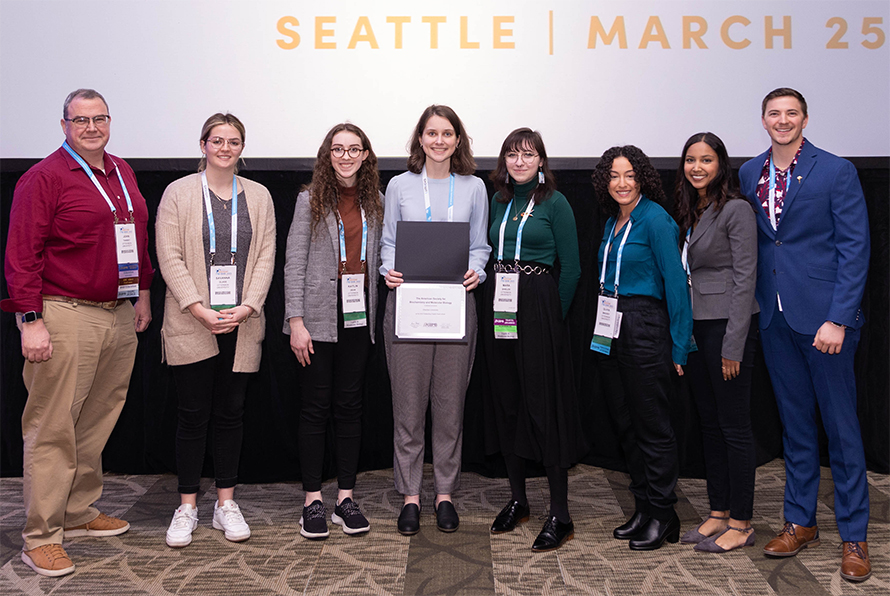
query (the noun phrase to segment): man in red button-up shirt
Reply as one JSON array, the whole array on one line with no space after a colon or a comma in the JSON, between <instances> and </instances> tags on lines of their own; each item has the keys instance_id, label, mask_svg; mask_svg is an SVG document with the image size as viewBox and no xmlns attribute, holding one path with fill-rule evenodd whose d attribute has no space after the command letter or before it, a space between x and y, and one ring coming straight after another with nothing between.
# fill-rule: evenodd
<instances>
[{"instance_id":1,"label":"man in red button-up shirt","mask_svg":"<svg viewBox=\"0 0 890 596\"><path fill-rule=\"evenodd\" d=\"M52 577L73 573L75 567L61 545L63 537L118 535L130 528L127 522L101 514L93 505L102 493L101 452L117 420L126 397L137 345L136 332L145 330L151 319L149 293L153 272L148 253L148 211L131 168L124 161L105 152L110 133L110 114L104 98L95 90L79 89L66 98L61 124L66 140L62 147L27 171L17 184L10 216L6 256L6 276L10 298L0 305L4 311L16 312L25 363L23 375L29 395L22 419L24 446L24 495L27 512L22 560L39 574ZM134 304L127 298L139 296Z\"/></svg>"}]
</instances>

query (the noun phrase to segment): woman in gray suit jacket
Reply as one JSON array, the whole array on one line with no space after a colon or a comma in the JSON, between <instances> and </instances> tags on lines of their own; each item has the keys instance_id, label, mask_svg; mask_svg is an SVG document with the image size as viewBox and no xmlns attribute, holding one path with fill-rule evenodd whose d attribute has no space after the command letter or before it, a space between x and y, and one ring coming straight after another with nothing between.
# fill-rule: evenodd
<instances>
[{"instance_id":1,"label":"woman in gray suit jacket","mask_svg":"<svg viewBox=\"0 0 890 596\"><path fill-rule=\"evenodd\" d=\"M719 553L755 544L752 524L755 471L755 455L750 413L750 389L758 326L756 318L759 308L754 296L756 279L757 249L756 222L751 206L737 191L725 146L717 135L707 132L694 135L685 143L675 185L676 213L687 271L690 277L695 352L689 353L687 367L692 391L700 416L707 477L707 487L711 511L704 521L681 538L682 542L695 544L694 550Z\"/></svg>"},{"instance_id":2,"label":"woman in gray suit jacket","mask_svg":"<svg viewBox=\"0 0 890 596\"><path fill-rule=\"evenodd\" d=\"M290 333L290 345L303 369L301 377L302 397L299 430L299 451L305 500L300 523L303 537L321 540L329 535L321 489L326 427L333 412L339 493L331 519L347 534L362 534L371 528L353 498L361 440L362 395L369 350L374 338L377 270L379 266L379 244L383 213L376 156L365 133L353 123L337 124L328 132L318 152L311 183L299 194L287 242L285 272L285 333Z\"/></svg>"}]
</instances>

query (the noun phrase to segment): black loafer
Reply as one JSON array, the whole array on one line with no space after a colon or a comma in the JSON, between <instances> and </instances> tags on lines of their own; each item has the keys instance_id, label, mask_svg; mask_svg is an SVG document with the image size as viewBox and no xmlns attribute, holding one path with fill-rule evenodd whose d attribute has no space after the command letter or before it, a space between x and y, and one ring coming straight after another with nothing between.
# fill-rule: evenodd
<instances>
[{"instance_id":1,"label":"black loafer","mask_svg":"<svg viewBox=\"0 0 890 596\"><path fill-rule=\"evenodd\" d=\"M418 505L413 503L409 503L404 505L398 518L397 527L400 534L408 536L413 535L418 533L420 528L420 509Z\"/></svg>"},{"instance_id":2,"label":"black loafer","mask_svg":"<svg viewBox=\"0 0 890 596\"><path fill-rule=\"evenodd\" d=\"M530 516L530 509L528 504L522 506L517 500L511 500L501 511L497 516L492 525L490 531L493 534L505 533L511 531L520 523L527 522Z\"/></svg>"},{"instance_id":3,"label":"black loafer","mask_svg":"<svg viewBox=\"0 0 890 596\"><path fill-rule=\"evenodd\" d=\"M651 518L648 514L636 510L632 517L622 525L614 529L613 534L614 538L621 540L627 540L635 538L642 528L648 523Z\"/></svg>"},{"instance_id":4,"label":"black loafer","mask_svg":"<svg viewBox=\"0 0 890 596\"><path fill-rule=\"evenodd\" d=\"M437 526L440 531L449 533L457 530L459 525L459 517L451 501L442 501L435 507L437 522Z\"/></svg>"},{"instance_id":5,"label":"black loafer","mask_svg":"<svg viewBox=\"0 0 890 596\"><path fill-rule=\"evenodd\" d=\"M680 528L680 521L675 512L671 519L664 521L652 518L629 543L630 550L642 551L655 550L661 547L665 541L676 544L679 540Z\"/></svg>"},{"instance_id":6,"label":"black loafer","mask_svg":"<svg viewBox=\"0 0 890 596\"><path fill-rule=\"evenodd\" d=\"M541 531L532 546L532 550L538 552L550 551L559 548L567 541L573 538L574 532L574 525L571 521L566 524L559 522L556 516L550 516L545 523Z\"/></svg>"}]
</instances>

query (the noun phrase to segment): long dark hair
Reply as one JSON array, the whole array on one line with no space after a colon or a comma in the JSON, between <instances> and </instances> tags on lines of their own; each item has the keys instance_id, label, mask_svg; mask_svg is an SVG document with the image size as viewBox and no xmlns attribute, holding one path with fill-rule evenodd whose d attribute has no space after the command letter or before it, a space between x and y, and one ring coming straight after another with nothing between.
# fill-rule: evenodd
<instances>
[{"instance_id":1,"label":"long dark hair","mask_svg":"<svg viewBox=\"0 0 890 596\"><path fill-rule=\"evenodd\" d=\"M489 175L498 194L497 201L503 203L509 203L514 195L513 183L507 181L508 173L505 156L510 151L521 152L527 148L532 148L541 158L541 170L544 175L544 182L537 185L533 190L530 196L536 205L550 198L556 188L556 179L549 166L545 147L540 133L529 128L525 127L512 131L505 140L502 145L495 170Z\"/></svg>"},{"instance_id":2,"label":"long dark hair","mask_svg":"<svg viewBox=\"0 0 890 596\"><path fill-rule=\"evenodd\" d=\"M313 236L318 223L330 212L336 212L339 199L339 189L335 171L332 165L331 156L332 141L336 134L343 131L352 133L360 138L363 150L368 151L368 156L363 162L357 174L357 202L364 210L370 225L379 225L383 218L383 209L379 197L379 187L380 187L377 157L366 134L356 125L349 123L342 123L333 127L326 135L318 151L311 183L303 188L311 191L310 204L312 216L312 226Z\"/></svg>"},{"instance_id":3,"label":"long dark hair","mask_svg":"<svg viewBox=\"0 0 890 596\"><path fill-rule=\"evenodd\" d=\"M709 203L714 203L714 208L718 213L729 199L742 198L737 189L725 144L718 136L710 132L701 132L693 135L687 140L683 148L675 179L674 195L675 203L675 218L680 229L680 237L681 244L685 239L686 232L696 223L698 216L696 210L699 200L699 193L686 178L684 165L687 153L691 146L699 142L704 142L715 152L718 162L718 168L716 176L707 186L706 193Z\"/></svg>"},{"instance_id":4,"label":"long dark hair","mask_svg":"<svg viewBox=\"0 0 890 596\"><path fill-rule=\"evenodd\" d=\"M450 159L450 172L460 175L471 175L475 172L476 166L471 147L472 140L467 134L461 121L453 109L447 106L434 104L429 106L424 110L419 119L409 142L409 156L407 162L407 167L410 172L417 174L421 173L426 159L420 140L429 119L433 116L439 116L448 120L454 130L458 140L457 146Z\"/></svg>"},{"instance_id":5,"label":"long dark hair","mask_svg":"<svg viewBox=\"0 0 890 596\"><path fill-rule=\"evenodd\" d=\"M619 214L619 207L609 193L609 186L613 160L619 157L624 157L629 161L635 174L635 179L639 187L641 195L660 204L664 204L665 196L660 177L644 152L634 145L614 146L605 152L595 167L592 176L593 186L603 212L610 217Z\"/></svg>"}]
</instances>

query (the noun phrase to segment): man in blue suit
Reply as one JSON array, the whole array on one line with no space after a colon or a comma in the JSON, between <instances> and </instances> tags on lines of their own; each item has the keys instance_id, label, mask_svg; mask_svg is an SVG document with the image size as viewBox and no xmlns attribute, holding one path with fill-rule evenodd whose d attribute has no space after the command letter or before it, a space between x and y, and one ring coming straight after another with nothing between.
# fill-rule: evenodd
<instances>
[{"instance_id":1,"label":"man in blue suit","mask_svg":"<svg viewBox=\"0 0 890 596\"><path fill-rule=\"evenodd\" d=\"M762 102L762 125L771 138L771 149L744 164L740 171L742 190L757 212L759 256L756 293L761 308L760 323L764 353L784 430L783 437L786 477L783 530L763 549L766 555L779 557L794 556L804 548L820 544L815 515L820 474L817 415L818 407L828 439L829 457L835 488L835 514L843 546L841 576L850 581L864 581L871 573L866 540L869 511L869 500L864 451L860 432L853 364L863 319L860 307L869 262L869 236L866 206L857 171L850 162L813 146L802 134L808 120L806 101L798 91L783 87L770 92Z\"/></svg>"}]
</instances>

